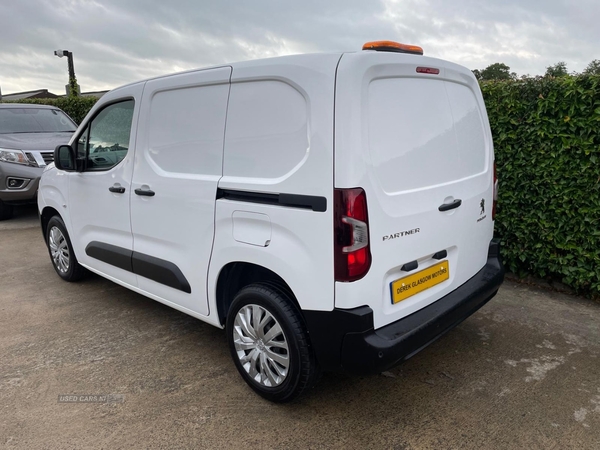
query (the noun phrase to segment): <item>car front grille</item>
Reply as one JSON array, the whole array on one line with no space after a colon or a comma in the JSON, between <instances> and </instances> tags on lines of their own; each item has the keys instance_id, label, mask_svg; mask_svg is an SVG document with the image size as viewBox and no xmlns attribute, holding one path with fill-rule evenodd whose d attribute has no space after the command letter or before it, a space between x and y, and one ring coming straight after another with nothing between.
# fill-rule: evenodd
<instances>
[{"instance_id":1,"label":"car front grille","mask_svg":"<svg viewBox=\"0 0 600 450\"><path fill-rule=\"evenodd\" d=\"M37 166L37 162L35 158L30 152L26 152L26 156L31 165Z\"/></svg>"},{"instance_id":2,"label":"car front grille","mask_svg":"<svg viewBox=\"0 0 600 450\"><path fill-rule=\"evenodd\" d=\"M40 152L44 161L46 164L47 165L53 162L54 160L54 156L53 152Z\"/></svg>"},{"instance_id":3,"label":"car front grille","mask_svg":"<svg viewBox=\"0 0 600 450\"><path fill-rule=\"evenodd\" d=\"M31 165L37 167L43 167L53 162L54 158L54 152L50 151L31 151L25 153Z\"/></svg>"}]
</instances>

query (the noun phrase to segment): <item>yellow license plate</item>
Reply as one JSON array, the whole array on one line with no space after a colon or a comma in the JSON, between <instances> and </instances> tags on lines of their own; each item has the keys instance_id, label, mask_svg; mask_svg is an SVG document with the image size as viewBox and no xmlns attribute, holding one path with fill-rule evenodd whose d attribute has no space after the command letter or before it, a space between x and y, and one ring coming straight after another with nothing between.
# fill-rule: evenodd
<instances>
[{"instance_id":1,"label":"yellow license plate","mask_svg":"<svg viewBox=\"0 0 600 450\"><path fill-rule=\"evenodd\" d=\"M395 304L436 285L448 279L449 279L449 264L446 259L426 269L409 276L402 278L391 283L392 304Z\"/></svg>"}]
</instances>

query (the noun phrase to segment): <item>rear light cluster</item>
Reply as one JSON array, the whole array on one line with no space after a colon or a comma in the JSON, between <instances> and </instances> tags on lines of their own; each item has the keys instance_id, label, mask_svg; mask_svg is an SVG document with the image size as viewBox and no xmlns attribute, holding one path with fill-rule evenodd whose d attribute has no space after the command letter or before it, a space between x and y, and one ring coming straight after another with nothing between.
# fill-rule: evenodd
<instances>
[{"instance_id":1,"label":"rear light cluster","mask_svg":"<svg viewBox=\"0 0 600 450\"><path fill-rule=\"evenodd\" d=\"M360 188L335 189L334 194L334 254L335 280L344 282L355 281L365 276L371 266L371 257L369 245L369 234L366 196L364 190Z\"/></svg>"},{"instance_id":2,"label":"rear light cluster","mask_svg":"<svg viewBox=\"0 0 600 450\"><path fill-rule=\"evenodd\" d=\"M496 163L494 161L494 175L493 179L494 183L493 188L493 201L492 216L492 220L495 220L496 211L497 209L498 187L498 180L496 167Z\"/></svg>"}]
</instances>

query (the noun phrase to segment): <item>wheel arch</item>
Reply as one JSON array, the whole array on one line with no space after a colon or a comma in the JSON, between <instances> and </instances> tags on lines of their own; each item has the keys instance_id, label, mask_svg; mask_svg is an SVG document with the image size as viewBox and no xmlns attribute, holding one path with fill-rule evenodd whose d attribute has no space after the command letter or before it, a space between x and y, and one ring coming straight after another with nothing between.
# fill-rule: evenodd
<instances>
[{"instance_id":1,"label":"wheel arch","mask_svg":"<svg viewBox=\"0 0 600 450\"><path fill-rule=\"evenodd\" d=\"M59 216L64 221L59 212L54 208L50 206L47 206L42 209L40 216L40 220L44 239L46 242L47 230L47 226L51 218L55 216Z\"/></svg>"},{"instance_id":2,"label":"wheel arch","mask_svg":"<svg viewBox=\"0 0 600 450\"><path fill-rule=\"evenodd\" d=\"M297 300L288 284L283 278L273 271L263 266L247 262L237 261L226 264L219 273L216 286L216 300L218 320L222 327L225 325L227 314L235 296L242 288L256 282L269 282L274 284L285 291L302 316L302 310Z\"/></svg>"}]
</instances>

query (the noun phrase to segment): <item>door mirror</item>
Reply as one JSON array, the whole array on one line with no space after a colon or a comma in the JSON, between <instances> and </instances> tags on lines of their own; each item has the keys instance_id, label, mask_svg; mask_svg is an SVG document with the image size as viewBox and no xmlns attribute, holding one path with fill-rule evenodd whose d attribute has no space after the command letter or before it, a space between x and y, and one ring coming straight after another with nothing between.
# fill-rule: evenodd
<instances>
[{"instance_id":1,"label":"door mirror","mask_svg":"<svg viewBox=\"0 0 600 450\"><path fill-rule=\"evenodd\" d=\"M73 149L70 145L60 145L55 148L54 154L54 163L56 168L60 170L69 171L76 171L75 157L75 153Z\"/></svg>"}]
</instances>

